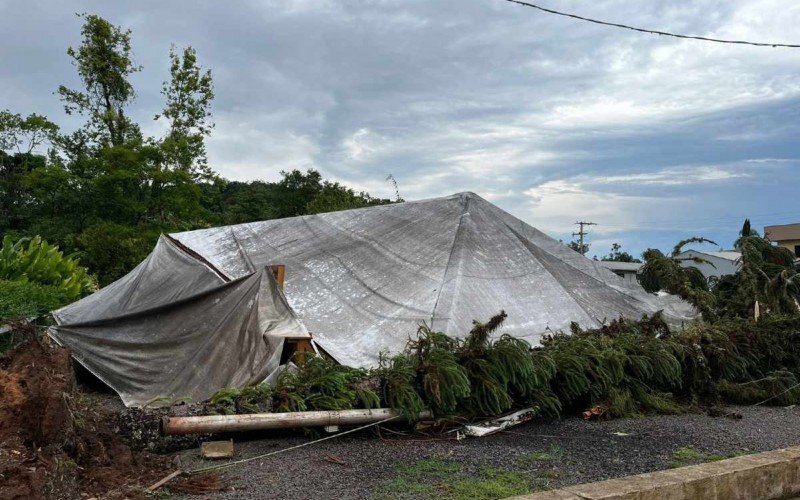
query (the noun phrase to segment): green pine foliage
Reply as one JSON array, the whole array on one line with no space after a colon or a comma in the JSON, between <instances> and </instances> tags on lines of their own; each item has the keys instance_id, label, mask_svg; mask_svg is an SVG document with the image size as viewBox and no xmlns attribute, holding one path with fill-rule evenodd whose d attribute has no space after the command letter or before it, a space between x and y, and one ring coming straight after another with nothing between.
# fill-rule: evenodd
<instances>
[{"instance_id":1,"label":"green pine foliage","mask_svg":"<svg viewBox=\"0 0 800 500\"><path fill-rule=\"evenodd\" d=\"M416 388L416 377L417 373L415 365L411 357L406 354L401 354L390 357L385 353L381 353L379 367L375 374L381 382L382 392L382 398L389 407L402 410L404 418L412 422L425 408L426 404Z\"/></svg>"},{"instance_id":2,"label":"green pine foliage","mask_svg":"<svg viewBox=\"0 0 800 500\"><path fill-rule=\"evenodd\" d=\"M441 415L453 415L461 400L470 396L470 383L465 367L459 364L457 354L458 341L440 332L435 332L424 324L419 327L417 339L410 340L405 350L414 362L417 374L418 384L422 391L423 398L429 405L434 414Z\"/></svg>"},{"instance_id":3,"label":"green pine foliage","mask_svg":"<svg viewBox=\"0 0 800 500\"><path fill-rule=\"evenodd\" d=\"M374 408L380 406L380 398L368 380L370 374L367 370L348 367L320 357L302 353L308 358L295 369L286 369L279 375L275 389L275 407L278 412L321 410L340 410L358 408Z\"/></svg>"},{"instance_id":4,"label":"green pine foliage","mask_svg":"<svg viewBox=\"0 0 800 500\"><path fill-rule=\"evenodd\" d=\"M209 399L208 404L211 413L227 415L234 414L262 413L271 411L272 405L273 388L269 384L263 383L258 385L248 386L239 389L235 388L225 388L218 391Z\"/></svg>"},{"instance_id":5,"label":"green pine foliage","mask_svg":"<svg viewBox=\"0 0 800 500\"><path fill-rule=\"evenodd\" d=\"M583 329L573 324L571 333L558 332L542 337L540 347L533 348L522 340L496 332L506 315L502 312L485 323L476 322L465 339L455 339L422 324L415 339L410 339L404 352L393 356L381 354L379 367L373 370L353 369L313 355L295 370L283 371L273 391L266 386L218 392L210 401L218 413L251 413L257 411L335 410L386 406L400 410L409 421L414 421L422 410L429 409L438 417L472 417L497 415L515 408L533 406L539 414L552 416L599 407L604 418L679 413L695 406L712 406L720 403L789 405L800 402L800 328L800 316L769 316L758 322L742 318L723 319L712 324L697 321L679 332L672 332L659 314L636 321L620 319L594 329Z\"/></svg>"}]
</instances>

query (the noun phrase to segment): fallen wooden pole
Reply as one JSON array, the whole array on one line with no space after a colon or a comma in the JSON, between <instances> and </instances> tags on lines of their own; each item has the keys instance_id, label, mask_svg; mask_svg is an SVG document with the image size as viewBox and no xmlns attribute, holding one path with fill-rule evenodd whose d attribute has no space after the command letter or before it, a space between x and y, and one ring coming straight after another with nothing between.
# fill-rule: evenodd
<instances>
[{"instance_id":1,"label":"fallen wooden pole","mask_svg":"<svg viewBox=\"0 0 800 500\"><path fill-rule=\"evenodd\" d=\"M308 412L266 413L235 415L222 415L175 417L163 417L161 423L162 433L166 435L175 435L205 433L240 432L244 431L329 426L337 426L366 424L402 416L400 411L385 408L368 410L312 411ZM426 411L418 415L418 420L428 420L432 418L431 413Z\"/></svg>"}]
</instances>

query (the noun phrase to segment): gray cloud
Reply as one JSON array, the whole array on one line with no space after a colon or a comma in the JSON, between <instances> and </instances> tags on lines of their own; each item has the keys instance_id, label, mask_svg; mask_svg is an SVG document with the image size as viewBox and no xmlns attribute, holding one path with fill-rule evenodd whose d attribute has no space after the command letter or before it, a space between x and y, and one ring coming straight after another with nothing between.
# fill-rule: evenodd
<instances>
[{"instance_id":1,"label":"gray cloud","mask_svg":"<svg viewBox=\"0 0 800 500\"><path fill-rule=\"evenodd\" d=\"M385 175L394 174L406 199L437 196L464 189L479 192L524 219L568 236L573 219L590 215L607 221L607 231L635 246L641 243L641 223L669 213L685 219L698 210L721 215L735 214L788 211L769 190L781 191L787 180L800 181L795 163L756 172L741 165L764 158L796 160L800 93L798 51L716 45L636 34L545 15L501 1L315 0L256 1L229 3L205 1L140 2L128 4L95 1L19 2L0 0L0 14L5 20L0 49L0 108L47 114L72 127L78 122L64 119L53 91L59 83L78 84L65 53L66 45L78 43L80 22L73 12L95 12L132 29L137 60L146 67L134 80L139 92L134 115L156 135L159 125L150 121L160 106L160 81L166 77L169 44L196 46L202 63L214 72L217 97L214 106L217 127L208 143L212 165L225 176L237 179L276 178L282 168L318 168L327 176L384 197L392 194ZM754 0L640 3L611 0L596 2L559 1L556 7L606 19L695 34L794 42L800 7L787 0ZM710 198L703 196L710 183L723 189ZM654 241L675 237L674 229Z\"/></svg>"}]
</instances>

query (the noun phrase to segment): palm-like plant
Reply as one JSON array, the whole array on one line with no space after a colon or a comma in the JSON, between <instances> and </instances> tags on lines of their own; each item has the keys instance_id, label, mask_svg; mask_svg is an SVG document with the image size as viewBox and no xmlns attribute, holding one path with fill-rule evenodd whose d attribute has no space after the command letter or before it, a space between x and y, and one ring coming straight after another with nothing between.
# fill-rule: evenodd
<instances>
[{"instance_id":1,"label":"palm-like plant","mask_svg":"<svg viewBox=\"0 0 800 500\"><path fill-rule=\"evenodd\" d=\"M684 247L691 243L707 243L716 245L714 241L701 237L694 237L680 241L675 245L670 256L665 255L658 249L648 249L642 254L645 261L637 277L640 283L646 291L653 293L662 290L680 297L694 305L706 319L712 320L717 316L714 310L716 299L709 289L708 281L699 269L695 267L682 267L682 263L688 260L698 264L703 263L712 264L704 259L696 257L680 257Z\"/></svg>"}]
</instances>

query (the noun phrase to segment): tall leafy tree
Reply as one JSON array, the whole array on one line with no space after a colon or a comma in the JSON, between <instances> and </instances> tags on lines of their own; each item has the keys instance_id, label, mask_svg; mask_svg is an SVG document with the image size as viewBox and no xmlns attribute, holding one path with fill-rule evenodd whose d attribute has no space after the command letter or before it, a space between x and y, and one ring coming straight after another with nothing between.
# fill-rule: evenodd
<instances>
[{"instance_id":1,"label":"tall leafy tree","mask_svg":"<svg viewBox=\"0 0 800 500\"><path fill-rule=\"evenodd\" d=\"M19 114L13 114L10 110L0 111L0 149L10 154L25 155L30 155L40 146L52 140L60 128L45 117L34 113L24 118Z\"/></svg>"},{"instance_id":2,"label":"tall leafy tree","mask_svg":"<svg viewBox=\"0 0 800 500\"><path fill-rule=\"evenodd\" d=\"M214 126L210 109L211 103L214 97L212 76L210 70L204 70L198 65L196 51L191 47L186 47L181 55L173 45L170 51L170 69L171 79L163 83L162 92L166 100L164 110L156 119L163 117L169 122L169 131L161 144L166 167L190 173L195 178L209 178L213 175L207 163L204 138L209 135Z\"/></svg>"},{"instance_id":3,"label":"tall leafy tree","mask_svg":"<svg viewBox=\"0 0 800 500\"><path fill-rule=\"evenodd\" d=\"M69 46L67 53L72 58L84 85L84 90L74 90L62 85L57 89L68 114L78 113L88 118L85 130L88 137L102 146L119 146L130 140L140 137L139 129L125 114L126 109L134 99L136 94L129 80L132 75L142 69L132 61L131 30L125 30L96 15L81 14L84 19L81 44L77 49Z\"/></svg>"},{"instance_id":4,"label":"tall leafy tree","mask_svg":"<svg viewBox=\"0 0 800 500\"><path fill-rule=\"evenodd\" d=\"M352 189L342 185L337 182L324 181L321 189L315 197L306 207L306 213L313 214L337 211L391 203L393 202L388 199L373 198L368 194L364 192L357 193Z\"/></svg>"},{"instance_id":5,"label":"tall leafy tree","mask_svg":"<svg viewBox=\"0 0 800 500\"><path fill-rule=\"evenodd\" d=\"M629 253L621 250L622 246L618 243L613 243L611 248L611 252L600 260L607 261L625 262L634 263L639 263L642 261L635 258Z\"/></svg>"},{"instance_id":6,"label":"tall leafy tree","mask_svg":"<svg viewBox=\"0 0 800 500\"><path fill-rule=\"evenodd\" d=\"M45 163L45 157L35 152L39 147L52 140L58 131L58 126L42 115L32 114L24 117L6 110L0 112L0 231L21 230L30 220L30 207L33 202L26 180L30 172L35 168L42 167Z\"/></svg>"}]
</instances>

